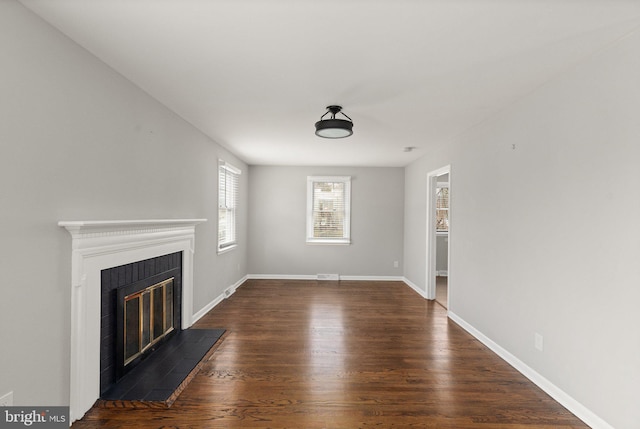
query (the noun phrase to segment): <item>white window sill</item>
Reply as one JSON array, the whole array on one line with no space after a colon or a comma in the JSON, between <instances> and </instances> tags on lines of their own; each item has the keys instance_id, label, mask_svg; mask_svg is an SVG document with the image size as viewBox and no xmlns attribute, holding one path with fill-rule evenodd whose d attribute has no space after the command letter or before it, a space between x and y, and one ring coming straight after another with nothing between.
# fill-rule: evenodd
<instances>
[{"instance_id":1,"label":"white window sill","mask_svg":"<svg viewBox=\"0 0 640 429\"><path fill-rule=\"evenodd\" d=\"M235 245L228 246L221 249L218 249L217 252L218 255L226 253L236 248L237 248L237 244L233 244Z\"/></svg>"},{"instance_id":2,"label":"white window sill","mask_svg":"<svg viewBox=\"0 0 640 429\"><path fill-rule=\"evenodd\" d=\"M350 239L311 239L309 238L306 240L307 244L318 245L350 245Z\"/></svg>"}]
</instances>

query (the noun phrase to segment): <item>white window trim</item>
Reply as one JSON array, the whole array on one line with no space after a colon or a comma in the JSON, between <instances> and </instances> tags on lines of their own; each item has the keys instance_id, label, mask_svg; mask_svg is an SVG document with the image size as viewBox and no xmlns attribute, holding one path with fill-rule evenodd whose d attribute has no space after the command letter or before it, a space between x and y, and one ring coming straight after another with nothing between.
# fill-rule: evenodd
<instances>
[{"instance_id":1,"label":"white window trim","mask_svg":"<svg viewBox=\"0 0 640 429\"><path fill-rule=\"evenodd\" d=\"M307 176L307 203L306 226L307 230L306 235L306 242L309 244L335 245L347 245L351 244L350 236L351 206L351 176ZM313 182L343 182L345 185L345 212L343 230L343 238L319 238L313 237Z\"/></svg>"},{"instance_id":2,"label":"white window trim","mask_svg":"<svg viewBox=\"0 0 640 429\"><path fill-rule=\"evenodd\" d=\"M226 245L221 247L221 246L218 240L217 245L217 254L222 254L230 251L236 248L238 244L237 243L237 200L236 205L234 213L236 217L234 221L234 225L236 229L234 232L235 237L235 241L231 244ZM218 159L218 168L216 171L219 181L220 173L220 167L238 176L238 189L239 187L239 177L242 173L240 169L230 164L222 159ZM219 228L220 230L219 221L219 210L218 213L217 237L219 237ZM219 198L220 198L219 191L220 184L218 182L218 208L220 203ZM238 190L238 198L239 196L239 188Z\"/></svg>"}]
</instances>

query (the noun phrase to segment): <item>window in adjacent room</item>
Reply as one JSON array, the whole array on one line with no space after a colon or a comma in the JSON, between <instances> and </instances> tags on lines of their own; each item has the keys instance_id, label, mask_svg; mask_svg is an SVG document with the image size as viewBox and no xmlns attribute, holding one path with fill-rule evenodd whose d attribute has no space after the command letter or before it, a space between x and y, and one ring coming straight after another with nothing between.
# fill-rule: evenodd
<instances>
[{"instance_id":1,"label":"window in adjacent room","mask_svg":"<svg viewBox=\"0 0 640 429\"><path fill-rule=\"evenodd\" d=\"M350 244L350 208L351 186L351 176L309 176L307 191L308 198L307 207L307 242L312 243L339 244Z\"/></svg>"},{"instance_id":2,"label":"window in adjacent room","mask_svg":"<svg viewBox=\"0 0 640 429\"><path fill-rule=\"evenodd\" d=\"M436 229L437 233L448 233L449 229L449 187L448 183L438 183L436 190Z\"/></svg>"},{"instance_id":3,"label":"window in adjacent room","mask_svg":"<svg viewBox=\"0 0 640 429\"><path fill-rule=\"evenodd\" d=\"M220 159L218 167L219 176L218 203L218 252L226 251L236 246L236 228L237 208L239 188L239 182L240 170Z\"/></svg>"}]
</instances>

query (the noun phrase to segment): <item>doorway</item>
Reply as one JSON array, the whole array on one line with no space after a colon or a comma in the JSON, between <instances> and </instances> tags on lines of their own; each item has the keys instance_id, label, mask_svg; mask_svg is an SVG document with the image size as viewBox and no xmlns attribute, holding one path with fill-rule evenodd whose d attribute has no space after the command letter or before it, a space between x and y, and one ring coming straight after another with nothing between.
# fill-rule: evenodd
<instances>
[{"instance_id":1,"label":"doorway","mask_svg":"<svg viewBox=\"0 0 640 429\"><path fill-rule=\"evenodd\" d=\"M445 308L449 309L451 286L449 280L450 266L450 236L451 224L450 201L451 178L450 165L428 173L427 182L428 193L427 198L427 227L428 231L427 238L427 295L429 299L434 299Z\"/></svg>"}]
</instances>

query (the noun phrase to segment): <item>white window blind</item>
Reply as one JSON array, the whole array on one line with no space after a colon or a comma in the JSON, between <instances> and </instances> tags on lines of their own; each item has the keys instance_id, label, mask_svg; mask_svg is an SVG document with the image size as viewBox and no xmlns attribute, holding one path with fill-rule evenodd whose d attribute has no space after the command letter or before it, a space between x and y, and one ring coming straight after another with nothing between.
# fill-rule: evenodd
<instances>
[{"instance_id":1,"label":"white window blind","mask_svg":"<svg viewBox=\"0 0 640 429\"><path fill-rule=\"evenodd\" d=\"M218 202L219 211L218 216L218 251L230 249L236 245L236 223L238 199L240 170L220 159L218 167L219 177Z\"/></svg>"},{"instance_id":2,"label":"white window blind","mask_svg":"<svg viewBox=\"0 0 640 429\"><path fill-rule=\"evenodd\" d=\"M350 244L350 212L351 180L350 176L308 176L307 227L307 243Z\"/></svg>"}]
</instances>

